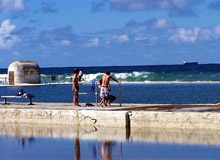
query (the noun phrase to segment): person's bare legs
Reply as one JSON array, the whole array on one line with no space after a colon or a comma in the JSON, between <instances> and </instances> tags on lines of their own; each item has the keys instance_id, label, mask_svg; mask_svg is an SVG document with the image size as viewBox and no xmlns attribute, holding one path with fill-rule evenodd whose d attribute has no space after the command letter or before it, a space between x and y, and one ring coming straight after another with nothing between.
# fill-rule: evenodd
<instances>
[{"instance_id":1,"label":"person's bare legs","mask_svg":"<svg viewBox=\"0 0 220 160\"><path fill-rule=\"evenodd\" d=\"M108 103L109 108L110 107L112 102L112 101L111 99Z\"/></svg>"},{"instance_id":2,"label":"person's bare legs","mask_svg":"<svg viewBox=\"0 0 220 160\"><path fill-rule=\"evenodd\" d=\"M105 98L102 98L101 102L98 104L102 107L106 107L107 106L105 100ZM105 106L102 105L103 103L104 105Z\"/></svg>"},{"instance_id":3,"label":"person's bare legs","mask_svg":"<svg viewBox=\"0 0 220 160\"><path fill-rule=\"evenodd\" d=\"M74 106L76 107L80 107L80 105L78 103L78 98L76 97L74 97Z\"/></svg>"},{"instance_id":4,"label":"person's bare legs","mask_svg":"<svg viewBox=\"0 0 220 160\"><path fill-rule=\"evenodd\" d=\"M102 108L103 98L99 104L99 106L101 106Z\"/></svg>"},{"instance_id":5,"label":"person's bare legs","mask_svg":"<svg viewBox=\"0 0 220 160\"><path fill-rule=\"evenodd\" d=\"M102 98L101 102L99 104L102 108L103 106L102 107L103 102L103 99L105 98Z\"/></svg>"},{"instance_id":6,"label":"person's bare legs","mask_svg":"<svg viewBox=\"0 0 220 160\"><path fill-rule=\"evenodd\" d=\"M103 98L103 102L104 106L102 107L106 107L107 105L106 106L106 102L105 98Z\"/></svg>"},{"instance_id":7,"label":"person's bare legs","mask_svg":"<svg viewBox=\"0 0 220 160\"><path fill-rule=\"evenodd\" d=\"M106 98L105 96L103 102L105 108L107 106L106 102Z\"/></svg>"},{"instance_id":8,"label":"person's bare legs","mask_svg":"<svg viewBox=\"0 0 220 160\"><path fill-rule=\"evenodd\" d=\"M74 90L74 107L80 107L80 105L78 103L78 90Z\"/></svg>"}]
</instances>

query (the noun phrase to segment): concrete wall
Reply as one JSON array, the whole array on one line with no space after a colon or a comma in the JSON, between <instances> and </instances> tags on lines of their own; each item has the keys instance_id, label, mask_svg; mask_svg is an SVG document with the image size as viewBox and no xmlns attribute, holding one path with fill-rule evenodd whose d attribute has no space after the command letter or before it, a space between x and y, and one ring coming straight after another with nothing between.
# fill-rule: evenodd
<instances>
[{"instance_id":1,"label":"concrete wall","mask_svg":"<svg viewBox=\"0 0 220 160\"><path fill-rule=\"evenodd\" d=\"M126 125L125 116L126 112L124 111L117 111L119 112L110 111L106 112L106 111L84 110L59 110L37 109L0 109L0 123L22 123L31 124L29 123L38 124L42 124L40 123L49 124L69 124L73 125L92 126L100 126L125 127Z\"/></svg>"},{"instance_id":2,"label":"concrete wall","mask_svg":"<svg viewBox=\"0 0 220 160\"><path fill-rule=\"evenodd\" d=\"M38 109L12 109L2 108L0 111L0 123L10 123L43 124L66 124L84 126L93 126L116 127L127 127L129 130L135 128L177 128L200 129L220 129L220 113L206 112L201 113L197 112L158 112L136 111L129 112L125 111L110 111L88 110L60 110Z\"/></svg>"},{"instance_id":3,"label":"concrete wall","mask_svg":"<svg viewBox=\"0 0 220 160\"><path fill-rule=\"evenodd\" d=\"M149 112L132 111L130 114L130 124L131 128L133 127L152 128L150 127L159 128L179 128L200 129L205 129L203 128L210 129L220 129L220 113L212 112L153 112L155 111Z\"/></svg>"}]
</instances>

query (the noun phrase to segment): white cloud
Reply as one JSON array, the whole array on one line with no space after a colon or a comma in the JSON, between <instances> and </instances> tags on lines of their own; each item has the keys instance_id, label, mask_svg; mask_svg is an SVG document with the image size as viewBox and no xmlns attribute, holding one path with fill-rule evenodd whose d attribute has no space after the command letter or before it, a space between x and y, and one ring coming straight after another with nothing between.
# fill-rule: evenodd
<instances>
[{"instance_id":1,"label":"white cloud","mask_svg":"<svg viewBox=\"0 0 220 160\"><path fill-rule=\"evenodd\" d=\"M113 39L119 42L119 43L128 42L129 41L129 37L128 36L124 34L125 35L113 35Z\"/></svg>"},{"instance_id":2,"label":"white cloud","mask_svg":"<svg viewBox=\"0 0 220 160\"><path fill-rule=\"evenodd\" d=\"M215 41L215 40L220 38L220 25L218 25L212 28L203 28L195 27L192 29L187 29L181 28L176 30L174 34L170 37L170 40L172 40L176 42L189 42L204 41L211 40Z\"/></svg>"},{"instance_id":3,"label":"white cloud","mask_svg":"<svg viewBox=\"0 0 220 160\"><path fill-rule=\"evenodd\" d=\"M67 40L62 40L61 43L62 46L70 46L71 44L71 42Z\"/></svg>"},{"instance_id":4,"label":"white cloud","mask_svg":"<svg viewBox=\"0 0 220 160\"><path fill-rule=\"evenodd\" d=\"M135 38L134 36L134 40L137 42L141 42L145 45L153 45L158 41L158 37L153 35L149 35L139 34L141 35L137 35Z\"/></svg>"},{"instance_id":5,"label":"white cloud","mask_svg":"<svg viewBox=\"0 0 220 160\"><path fill-rule=\"evenodd\" d=\"M64 56L67 57L71 56L70 55L70 54L66 52L65 52L61 54Z\"/></svg>"},{"instance_id":6,"label":"white cloud","mask_svg":"<svg viewBox=\"0 0 220 160\"><path fill-rule=\"evenodd\" d=\"M156 36L151 36L150 41L149 45L150 44L153 45L154 44L158 41L158 37Z\"/></svg>"},{"instance_id":7,"label":"white cloud","mask_svg":"<svg viewBox=\"0 0 220 160\"><path fill-rule=\"evenodd\" d=\"M111 41L106 41L105 44L107 47L111 46Z\"/></svg>"},{"instance_id":8,"label":"white cloud","mask_svg":"<svg viewBox=\"0 0 220 160\"><path fill-rule=\"evenodd\" d=\"M173 0L173 3L176 7L181 8L185 8L187 4L187 1L185 0Z\"/></svg>"},{"instance_id":9,"label":"white cloud","mask_svg":"<svg viewBox=\"0 0 220 160\"><path fill-rule=\"evenodd\" d=\"M10 33L16 28L15 25L11 24L10 21L10 20L6 20L2 22L0 29L0 49L8 49L12 48L15 44L19 42L19 40L18 36L17 36Z\"/></svg>"},{"instance_id":10,"label":"white cloud","mask_svg":"<svg viewBox=\"0 0 220 160\"><path fill-rule=\"evenodd\" d=\"M167 20L163 18L158 18L155 25L156 28L163 28L163 27L167 26Z\"/></svg>"},{"instance_id":11,"label":"white cloud","mask_svg":"<svg viewBox=\"0 0 220 160\"><path fill-rule=\"evenodd\" d=\"M97 37L95 38L89 39L89 42L84 46L91 47L95 47L99 46L99 38Z\"/></svg>"},{"instance_id":12,"label":"white cloud","mask_svg":"<svg viewBox=\"0 0 220 160\"><path fill-rule=\"evenodd\" d=\"M142 33L143 34L139 34L134 37L135 42L136 41L140 41L147 40L147 36Z\"/></svg>"},{"instance_id":13,"label":"white cloud","mask_svg":"<svg viewBox=\"0 0 220 160\"><path fill-rule=\"evenodd\" d=\"M185 29L183 28L177 29L176 33L172 36L171 36L170 40L172 40L176 42L182 41L183 42L195 42L198 38L198 36L200 29L199 27L194 27L194 29L193 30L189 29Z\"/></svg>"},{"instance_id":14,"label":"white cloud","mask_svg":"<svg viewBox=\"0 0 220 160\"><path fill-rule=\"evenodd\" d=\"M153 29L161 29L161 30L165 29L172 28L176 27L176 24L172 21L170 21L164 18L152 18L154 19L149 19L145 21L142 23L137 22L133 20L127 23L126 26L127 28L131 30L131 28L133 33L137 32L135 33L137 33L150 31L148 30Z\"/></svg>"},{"instance_id":15,"label":"white cloud","mask_svg":"<svg viewBox=\"0 0 220 160\"><path fill-rule=\"evenodd\" d=\"M24 0L0 0L0 12L6 13L9 12L24 10Z\"/></svg>"},{"instance_id":16,"label":"white cloud","mask_svg":"<svg viewBox=\"0 0 220 160\"><path fill-rule=\"evenodd\" d=\"M169 8L169 2L167 1L163 1L159 3L158 4L158 9L165 10Z\"/></svg>"},{"instance_id":17,"label":"white cloud","mask_svg":"<svg viewBox=\"0 0 220 160\"><path fill-rule=\"evenodd\" d=\"M45 50L48 49L47 46L41 43L39 46L39 47L41 50Z\"/></svg>"},{"instance_id":18,"label":"white cloud","mask_svg":"<svg viewBox=\"0 0 220 160\"><path fill-rule=\"evenodd\" d=\"M220 38L220 25L216 25L218 26L215 26L213 30L214 34L214 35L216 38Z\"/></svg>"},{"instance_id":19,"label":"white cloud","mask_svg":"<svg viewBox=\"0 0 220 160\"><path fill-rule=\"evenodd\" d=\"M117 10L124 11L128 11L147 10L162 10L169 11L171 16L193 16L195 15L194 11L194 7L195 7L202 3L202 1L200 0L195 1L191 0L104 0L109 3L112 9Z\"/></svg>"},{"instance_id":20,"label":"white cloud","mask_svg":"<svg viewBox=\"0 0 220 160\"><path fill-rule=\"evenodd\" d=\"M135 2L131 2L128 9L131 10L138 10L143 9L147 6L146 5L144 2L140 2L134 1Z\"/></svg>"},{"instance_id":21,"label":"white cloud","mask_svg":"<svg viewBox=\"0 0 220 160\"><path fill-rule=\"evenodd\" d=\"M210 40L212 35L212 31L209 29L201 29L199 33L200 35L199 36L199 40Z\"/></svg>"},{"instance_id":22,"label":"white cloud","mask_svg":"<svg viewBox=\"0 0 220 160\"><path fill-rule=\"evenodd\" d=\"M12 53L12 56L17 56L18 57L22 55L20 53L15 51L15 52Z\"/></svg>"}]
</instances>

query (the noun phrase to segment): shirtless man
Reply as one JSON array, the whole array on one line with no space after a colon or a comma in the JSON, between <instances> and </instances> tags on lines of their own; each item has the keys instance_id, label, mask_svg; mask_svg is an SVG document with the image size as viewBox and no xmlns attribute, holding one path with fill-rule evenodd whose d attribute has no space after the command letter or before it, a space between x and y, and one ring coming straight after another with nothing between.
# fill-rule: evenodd
<instances>
[{"instance_id":1,"label":"shirtless man","mask_svg":"<svg viewBox=\"0 0 220 160\"><path fill-rule=\"evenodd\" d=\"M78 78L77 77L79 73L79 69L74 69L74 74L72 80L73 78L73 86L74 100L74 105L75 107L79 107L80 105L78 103L78 97L79 89Z\"/></svg>"},{"instance_id":2,"label":"shirtless man","mask_svg":"<svg viewBox=\"0 0 220 160\"><path fill-rule=\"evenodd\" d=\"M109 95L109 89L108 91L109 83L110 79L111 79L117 82L118 84L119 82L119 81L115 79L111 76L110 77L110 72L106 72L106 76L105 74L102 78L102 84L100 90L100 96L102 99L100 103L100 106L105 107L107 106L105 101ZM103 103L104 105L104 106L102 105Z\"/></svg>"},{"instance_id":3,"label":"shirtless man","mask_svg":"<svg viewBox=\"0 0 220 160\"><path fill-rule=\"evenodd\" d=\"M111 106L111 103L116 100L116 97L113 95L108 94L107 98L105 98L105 102L107 103L108 101L108 106ZM100 85L98 87L100 91L101 89L102 83L102 79L99 81ZM109 83L108 90L110 93L111 89L110 84Z\"/></svg>"}]
</instances>

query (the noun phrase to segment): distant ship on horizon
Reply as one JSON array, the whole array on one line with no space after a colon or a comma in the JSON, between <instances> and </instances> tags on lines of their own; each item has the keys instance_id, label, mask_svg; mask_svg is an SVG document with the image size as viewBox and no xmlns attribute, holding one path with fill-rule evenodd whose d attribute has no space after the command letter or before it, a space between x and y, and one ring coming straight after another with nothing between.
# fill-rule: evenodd
<instances>
[{"instance_id":1,"label":"distant ship on horizon","mask_svg":"<svg viewBox=\"0 0 220 160\"><path fill-rule=\"evenodd\" d=\"M183 64L186 65L198 65L198 62L188 62L184 60Z\"/></svg>"}]
</instances>

